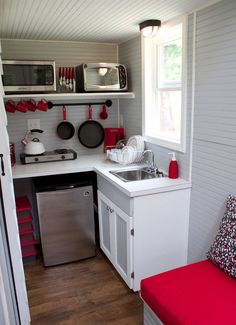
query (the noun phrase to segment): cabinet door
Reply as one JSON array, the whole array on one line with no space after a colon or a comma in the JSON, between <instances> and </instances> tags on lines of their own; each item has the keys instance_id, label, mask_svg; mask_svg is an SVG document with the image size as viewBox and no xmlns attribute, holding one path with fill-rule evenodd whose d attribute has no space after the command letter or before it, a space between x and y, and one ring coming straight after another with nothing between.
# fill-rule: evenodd
<instances>
[{"instance_id":1,"label":"cabinet door","mask_svg":"<svg viewBox=\"0 0 236 325\"><path fill-rule=\"evenodd\" d=\"M99 225L100 245L101 248L111 262L112 262L112 249L111 244L112 246L111 239L112 227L110 215L110 209L111 209L109 205L110 201L100 192L98 190L98 205Z\"/></svg>"},{"instance_id":2,"label":"cabinet door","mask_svg":"<svg viewBox=\"0 0 236 325\"><path fill-rule=\"evenodd\" d=\"M98 191L99 224L100 236L100 246L103 251L112 263L120 275L130 288L132 288L133 280L131 275L132 271L133 260L132 249L132 237L131 233L132 223L132 218L125 213L120 209L100 192Z\"/></svg>"},{"instance_id":3,"label":"cabinet door","mask_svg":"<svg viewBox=\"0 0 236 325\"><path fill-rule=\"evenodd\" d=\"M126 214L121 210L117 207L112 206L114 210L112 214L114 231L113 230L114 235L113 239L114 241L114 245L113 262L116 269L127 284L131 289L133 281L131 274L133 270L132 269L132 244L133 242L131 233L132 225L132 218Z\"/></svg>"}]
</instances>

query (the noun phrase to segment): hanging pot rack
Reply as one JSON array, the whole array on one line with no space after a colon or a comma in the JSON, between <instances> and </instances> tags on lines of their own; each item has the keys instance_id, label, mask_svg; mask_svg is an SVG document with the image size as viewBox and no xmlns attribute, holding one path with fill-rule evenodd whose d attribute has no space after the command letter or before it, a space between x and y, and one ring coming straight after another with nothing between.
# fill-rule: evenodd
<instances>
[{"instance_id":1,"label":"hanging pot rack","mask_svg":"<svg viewBox=\"0 0 236 325\"><path fill-rule=\"evenodd\" d=\"M103 105L107 105L105 106L110 107L112 106L112 102L111 100L107 100L104 102L91 102L75 103L54 103L50 101L46 102L48 103L48 108L50 109L54 107L69 106L86 106Z\"/></svg>"}]
</instances>

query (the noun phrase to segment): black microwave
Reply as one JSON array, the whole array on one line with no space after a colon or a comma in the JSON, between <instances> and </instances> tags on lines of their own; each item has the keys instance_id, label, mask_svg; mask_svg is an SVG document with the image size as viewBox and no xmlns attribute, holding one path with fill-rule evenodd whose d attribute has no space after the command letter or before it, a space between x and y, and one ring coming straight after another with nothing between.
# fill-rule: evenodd
<instances>
[{"instance_id":1,"label":"black microwave","mask_svg":"<svg viewBox=\"0 0 236 325\"><path fill-rule=\"evenodd\" d=\"M35 93L40 92L51 92L56 91L56 82L55 61L34 61L12 60L3 60L2 63L3 69L3 73L2 80L5 93L27 93L31 92Z\"/></svg>"},{"instance_id":2,"label":"black microwave","mask_svg":"<svg viewBox=\"0 0 236 325\"><path fill-rule=\"evenodd\" d=\"M128 89L127 80L127 71L125 66L121 64L115 63L85 63L87 64L82 64L76 67L75 72L76 70L76 92L100 92L121 91L125 91Z\"/></svg>"}]
</instances>

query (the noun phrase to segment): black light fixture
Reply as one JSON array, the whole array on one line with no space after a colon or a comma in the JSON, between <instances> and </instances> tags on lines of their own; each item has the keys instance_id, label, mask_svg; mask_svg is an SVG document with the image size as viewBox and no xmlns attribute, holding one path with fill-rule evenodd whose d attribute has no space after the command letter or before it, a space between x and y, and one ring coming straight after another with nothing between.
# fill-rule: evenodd
<instances>
[{"instance_id":1,"label":"black light fixture","mask_svg":"<svg viewBox=\"0 0 236 325\"><path fill-rule=\"evenodd\" d=\"M151 37L156 35L160 26L161 26L161 21L159 20L146 20L139 24L141 33L145 37Z\"/></svg>"}]
</instances>

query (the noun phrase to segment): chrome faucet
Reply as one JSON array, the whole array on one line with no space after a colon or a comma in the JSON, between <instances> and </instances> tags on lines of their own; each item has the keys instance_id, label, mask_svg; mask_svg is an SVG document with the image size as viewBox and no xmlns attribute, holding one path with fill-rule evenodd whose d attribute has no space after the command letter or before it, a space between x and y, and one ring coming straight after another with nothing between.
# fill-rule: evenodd
<instances>
[{"instance_id":1,"label":"chrome faucet","mask_svg":"<svg viewBox=\"0 0 236 325\"><path fill-rule=\"evenodd\" d=\"M146 162L148 166L144 169L148 172L151 173L156 173L154 174L158 173L158 168L154 160L154 154L152 150L146 150L143 152L143 156L144 158L146 154L148 154L148 158L149 159L145 160L145 164Z\"/></svg>"}]
</instances>

